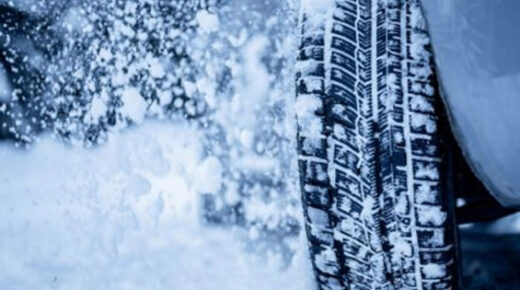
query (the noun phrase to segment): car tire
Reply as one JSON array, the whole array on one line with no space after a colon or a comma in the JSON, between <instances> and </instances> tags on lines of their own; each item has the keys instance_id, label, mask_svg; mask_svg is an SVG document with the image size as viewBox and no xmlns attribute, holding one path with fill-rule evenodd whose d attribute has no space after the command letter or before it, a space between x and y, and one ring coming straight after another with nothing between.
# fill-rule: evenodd
<instances>
[{"instance_id":1,"label":"car tire","mask_svg":"<svg viewBox=\"0 0 520 290\"><path fill-rule=\"evenodd\" d=\"M450 203L450 195L440 121L442 106L437 84L427 29L418 0L401 1L361 0L335 0L329 1L304 1L301 12L296 82L296 111L298 122L298 146L301 192L310 254L318 285L322 289L454 289L457 284L456 241L456 228ZM333 2L328 7L324 2Z\"/></svg>"}]
</instances>

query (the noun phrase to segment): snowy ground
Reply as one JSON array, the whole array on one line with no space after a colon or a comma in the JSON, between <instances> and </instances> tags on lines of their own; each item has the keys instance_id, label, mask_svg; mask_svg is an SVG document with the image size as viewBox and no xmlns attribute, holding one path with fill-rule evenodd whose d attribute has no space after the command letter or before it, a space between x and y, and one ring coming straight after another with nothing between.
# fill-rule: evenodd
<instances>
[{"instance_id":1,"label":"snowy ground","mask_svg":"<svg viewBox=\"0 0 520 290\"><path fill-rule=\"evenodd\" d=\"M0 144L0 289L315 289L301 223L302 217L297 179L294 112L294 61L297 0L251 0L229 1L218 10L199 11L189 26L197 27L186 35L170 28L171 15L133 5L147 1L131 0L123 10L113 0L96 7L95 2L72 2L64 12L64 17L54 25L65 34L66 45L86 41L88 50L56 60L55 66L48 65L53 74L65 76L64 87L72 83L68 76L80 82L101 82L102 92L85 94L86 102L71 100L53 93L53 99L75 109L52 121L47 135L34 134L14 110L1 104L0 111L6 111L14 124L24 125L16 138L34 141L27 150L6 142ZM225 220L211 224L204 223L201 195L211 195ZM145 37L153 34L165 48L160 62L149 57L155 53ZM132 24L136 13L145 24L134 31L109 17L122 14ZM112 38L106 40L87 24L101 16ZM12 95L0 70L0 98L7 102ZM30 8L32 0L13 3L17 9L47 11ZM85 61L94 69L84 71L72 64ZM170 53L172 47L190 56L178 59ZM112 112L117 114L115 125L105 126ZM130 80L134 72L141 81L138 86ZM203 104L204 116L198 116L199 104ZM229 214L229 209L240 209L239 213ZM53 88L62 86L53 80ZM184 3L173 1L172 6Z\"/></svg>"},{"instance_id":2,"label":"snowy ground","mask_svg":"<svg viewBox=\"0 0 520 290\"><path fill-rule=\"evenodd\" d=\"M207 227L200 223L197 189L215 175L214 168L203 158L200 133L186 125L168 123L150 122L138 128L113 137L109 143L94 149L69 148L46 137L28 152L15 150L10 144L3 144L0 149L0 201L0 274L0 289L255 289L315 289L303 236L294 241L295 256L287 267L276 253L249 253L245 247L245 240L240 229ZM217 185L221 180L211 181Z\"/></svg>"}]
</instances>

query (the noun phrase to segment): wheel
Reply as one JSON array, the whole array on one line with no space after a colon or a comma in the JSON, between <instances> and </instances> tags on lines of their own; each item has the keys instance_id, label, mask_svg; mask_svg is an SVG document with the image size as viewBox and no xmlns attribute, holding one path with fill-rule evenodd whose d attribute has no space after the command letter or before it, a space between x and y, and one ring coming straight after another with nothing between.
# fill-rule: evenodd
<instances>
[{"instance_id":1,"label":"wheel","mask_svg":"<svg viewBox=\"0 0 520 290\"><path fill-rule=\"evenodd\" d=\"M308 0L302 5L299 49L297 67L297 91L296 108L298 123L298 145L301 191L310 253L319 289L456 289L457 281L455 227L451 205L451 197L441 136L437 129L442 106L437 87L428 35L418 0L348 0L316 1Z\"/></svg>"}]
</instances>

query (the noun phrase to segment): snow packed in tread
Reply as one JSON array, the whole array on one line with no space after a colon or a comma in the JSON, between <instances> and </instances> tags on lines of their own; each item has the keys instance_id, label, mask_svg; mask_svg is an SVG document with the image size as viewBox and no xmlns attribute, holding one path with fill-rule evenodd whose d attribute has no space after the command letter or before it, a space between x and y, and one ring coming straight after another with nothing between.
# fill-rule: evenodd
<instances>
[{"instance_id":1,"label":"snow packed in tread","mask_svg":"<svg viewBox=\"0 0 520 290\"><path fill-rule=\"evenodd\" d=\"M310 153L299 146L302 189L308 187L308 183L320 179L321 192L327 192L326 202L319 204L320 214L328 219L329 229L324 223L315 224L308 211L317 205L314 197L304 191L303 198L312 259L321 289L347 288L352 289L451 289L456 286L452 226L446 212L448 199L442 184L442 156L437 129L436 108L439 101L438 93L432 93L434 76L428 36L418 1L336 0L321 17L324 24L320 31L313 30L313 48L323 53L324 65L313 71L298 71L298 79L321 76L324 85L312 92L320 97L324 111L299 117L299 140L313 137L302 135L309 118L318 118L324 124L319 133L322 142ZM307 40L306 22L316 12L310 7L303 7L302 40L301 49L311 45ZM324 234L329 236L332 231L334 239L334 245L315 235ZM336 265L335 271L323 272L322 264ZM297 89L297 99L308 92L299 85ZM309 171L308 166L318 161L321 169Z\"/></svg>"}]
</instances>

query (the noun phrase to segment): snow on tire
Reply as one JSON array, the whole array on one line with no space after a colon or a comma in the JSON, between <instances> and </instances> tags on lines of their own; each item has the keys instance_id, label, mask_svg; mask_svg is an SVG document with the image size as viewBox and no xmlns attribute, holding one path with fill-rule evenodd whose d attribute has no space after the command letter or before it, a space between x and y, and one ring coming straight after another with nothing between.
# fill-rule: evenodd
<instances>
[{"instance_id":1,"label":"snow on tire","mask_svg":"<svg viewBox=\"0 0 520 290\"><path fill-rule=\"evenodd\" d=\"M320 289L451 289L457 286L454 245L455 227L448 206L448 192L444 175L442 142L437 130L440 100L436 86L428 35L418 0L305 0L302 5L300 33L301 39L298 53L296 110L298 119L298 145L301 189L310 253Z\"/></svg>"}]
</instances>

